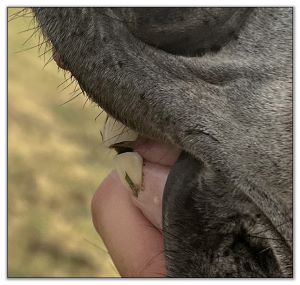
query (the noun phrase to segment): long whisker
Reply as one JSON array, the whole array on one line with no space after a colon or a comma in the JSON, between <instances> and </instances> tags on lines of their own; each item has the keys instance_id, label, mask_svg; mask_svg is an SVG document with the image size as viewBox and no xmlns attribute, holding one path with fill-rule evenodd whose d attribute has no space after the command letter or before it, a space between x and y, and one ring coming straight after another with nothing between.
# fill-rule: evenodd
<instances>
[{"instance_id":1,"label":"long whisker","mask_svg":"<svg viewBox=\"0 0 300 285\"><path fill-rule=\"evenodd\" d=\"M87 98L83 105L82 109L84 109L85 106L89 99L88 96Z\"/></svg>"},{"instance_id":2,"label":"long whisker","mask_svg":"<svg viewBox=\"0 0 300 285\"><path fill-rule=\"evenodd\" d=\"M15 13L15 14L10 15L9 18L8 22L10 22L19 18L25 17L23 18L30 17L30 18L34 17L32 11L30 11L26 13L24 13L26 11L24 10L29 8L25 8L24 9L20 11ZM27 15L32 15L30 16ZM23 15L22 13L23 12Z\"/></svg>"},{"instance_id":3,"label":"long whisker","mask_svg":"<svg viewBox=\"0 0 300 285\"><path fill-rule=\"evenodd\" d=\"M50 56L50 57L46 63L44 64L43 68L44 70L46 66L53 60L53 56Z\"/></svg>"},{"instance_id":4,"label":"long whisker","mask_svg":"<svg viewBox=\"0 0 300 285\"><path fill-rule=\"evenodd\" d=\"M96 121L100 115L105 111L103 109L95 118L94 120Z\"/></svg>"},{"instance_id":5,"label":"long whisker","mask_svg":"<svg viewBox=\"0 0 300 285\"><path fill-rule=\"evenodd\" d=\"M41 57L48 53L48 52L52 50L52 47L50 48L49 49L44 51L43 53L38 56Z\"/></svg>"},{"instance_id":6,"label":"long whisker","mask_svg":"<svg viewBox=\"0 0 300 285\"><path fill-rule=\"evenodd\" d=\"M38 26L35 27L26 29L27 30L23 30L17 33L20 34L25 33L29 31L35 30L39 30L41 28Z\"/></svg>"},{"instance_id":7,"label":"long whisker","mask_svg":"<svg viewBox=\"0 0 300 285\"><path fill-rule=\"evenodd\" d=\"M36 29L29 37L26 41L22 44L23 46L33 38L39 31L39 29Z\"/></svg>"},{"instance_id":8,"label":"long whisker","mask_svg":"<svg viewBox=\"0 0 300 285\"><path fill-rule=\"evenodd\" d=\"M25 50L16 51L15 54L17 54L33 49L39 47L48 42L48 40L45 40L45 41L34 46L24 49Z\"/></svg>"},{"instance_id":9,"label":"long whisker","mask_svg":"<svg viewBox=\"0 0 300 285\"><path fill-rule=\"evenodd\" d=\"M57 89L60 89L58 88L64 85L64 84L70 80L72 76L71 75L67 78L61 83L57 86Z\"/></svg>"},{"instance_id":10,"label":"long whisker","mask_svg":"<svg viewBox=\"0 0 300 285\"><path fill-rule=\"evenodd\" d=\"M59 105L60 106L62 106L72 101L82 94L84 93L82 92L81 92L77 94L76 95L65 102Z\"/></svg>"},{"instance_id":11,"label":"long whisker","mask_svg":"<svg viewBox=\"0 0 300 285\"><path fill-rule=\"evenodd\" d=\"M25 12L28 8L24 8L10 15L9 18L10 18L20 15L20 14Z\"/></svg>"},{"instance_id":12,"label":"long whisker","mask_svg":"<svg viewBox=\"0 0 300 285\"><path fill-rule=\"evenodd\" d=\"M62 92L70 86L75 82L75 79L72 79L70 83L62 89L59 91L57 92L61 93Z\"/></svg>"}]
</instances>

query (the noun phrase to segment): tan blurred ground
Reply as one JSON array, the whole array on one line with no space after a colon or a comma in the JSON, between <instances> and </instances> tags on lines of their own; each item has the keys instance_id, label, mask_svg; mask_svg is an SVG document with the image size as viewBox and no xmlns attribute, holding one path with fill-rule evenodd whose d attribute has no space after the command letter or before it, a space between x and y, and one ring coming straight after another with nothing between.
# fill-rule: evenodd
<instances>
[{"instance_id":1,"label":"tan blurred ground","mask_svg":"<svg viewBox=\"0 0 300 285\"><path fill-rule=\"evenodd\" d=\"M33 31L19 33L34 26L29 15L9 22L8 27L8 199L8 276L13 277L98 277L107 277L118 276L102 242L97 235L92 225L90 213L90 201L96 188L111 168L111 154L102 146L99 131L102 127L105 116L100 116L95 122L94 118L100 113L100 109L88 101L83 109L85 99L82 95L62 106L59 105L71 98L70 92L74 89L74 85L59 93L56 87L65 79L61 70L59 74L54 61L50 62L43 70L44 58L39 56L38 47L19 53L15 52L34 46L38 43L38 33L23 46L22 43L29 38ZM9 9L9 16L18 9ZM47 53L46 62L51 54Z\"/></svg>"}]
</instances>

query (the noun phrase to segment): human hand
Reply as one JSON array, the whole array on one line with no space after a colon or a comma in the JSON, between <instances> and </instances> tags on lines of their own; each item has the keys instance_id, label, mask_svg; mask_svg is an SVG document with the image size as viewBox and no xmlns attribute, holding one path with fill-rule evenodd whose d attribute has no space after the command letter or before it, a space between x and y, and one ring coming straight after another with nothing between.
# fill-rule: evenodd
<instances>
[{"instance_id":1,"label":"human hand","mask_svg":"<svg viewBox=\"0 0 300 285\"><path fill-rule=\"evenodd\" d=\"M146 218L142 212L143 205L135 200L137 200L123 185L120 180L116 171L113 171L104 181L95 193L92 203L92 211L94 226L103 240L111 256L114 263L122 277L164 277L166 273L164 256L163 251L163 239L161 231L157 228Z\"/></svg>"},{"instance_id":2,"label":"human hand","mask_svg":"<svg viewBox=\"0 0 300 285\"><path fill-rule=\"evenodd\" d=\"M176 161L181 151L179 148L164 144L160 144L150 140L140 138L135 143L133 147L134 153L122 154L131 159L133 155L141 156L142 160L142 166L134 168L134 173L141 170L143 174L142 185L143 190L138 193L138 197L134 196L132 191L124 179L120 178L115 170L101 184L95 194L92 203L92 209L93 221L96 229L102 238L121 276L126 277L164 277L166 272L163 243L162 228L162 200L164 187L171 167ZM120 159L116 165L120 167Z\"/></svg>"}]
</instances>

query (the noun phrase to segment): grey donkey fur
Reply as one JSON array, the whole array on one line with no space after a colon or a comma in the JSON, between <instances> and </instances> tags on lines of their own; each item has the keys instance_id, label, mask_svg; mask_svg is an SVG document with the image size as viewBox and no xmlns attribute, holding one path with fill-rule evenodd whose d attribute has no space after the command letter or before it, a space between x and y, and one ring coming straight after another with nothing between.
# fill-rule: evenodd
<instances>
[{"instance_id":1,"label":"grey donkey fur","mask_svg":"<svg viewBox=\"0 0 300 285\"><path fill-rule=\"evenodd\" d=\"M167 275L173 277L293 277L293 254L292 135L292 8L58 8L32 8L43 33L51 42L64 67L70 71L91 99L102 107L112 116L143 135L180 146L184 151L169 175L164 194L163 211L163 230L167 271Z\"/></svg>"}]
</instances>

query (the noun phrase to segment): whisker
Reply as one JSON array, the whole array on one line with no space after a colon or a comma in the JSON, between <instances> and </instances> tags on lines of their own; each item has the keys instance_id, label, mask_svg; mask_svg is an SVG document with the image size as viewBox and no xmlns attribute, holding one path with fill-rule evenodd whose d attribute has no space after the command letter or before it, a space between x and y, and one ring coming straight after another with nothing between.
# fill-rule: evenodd
<instances>
[{"instance_id":1,"label":"whisker","mask_svg":"<svg viewBox=\"0 0 300 285\"><path fill-rule=\"evenodd\" d=\"M72 91L67 95L71 95L75 93L80 90L82 89L80 88L76 88L76 89Z\"/></svg>"},{"instance_id":2,"label":"whisker","mask_svg":"<svg viewBox=\"0 0 300 285\"><path fill-rule=\"evenodd\" d=\"M38 38L38 42L41 43L42 42L44 38L42 34L43 33L39 33ZM42 45L38 47L38 51L40 55Z\"/></svg>"},{"instance_id":3,"label":"whisker","mask_svg":"<svg viewBox=\"0 0 300 285\"><path fill-rule=\"evenodd\" d=\"M22 10L23 12L23 14L17 16L22 16L33 15L33 12L30 10L29 9L26 13L26 10ZM25 8L23 9L27 9L29 8Z\"/></svg>"},{"instance_id":4,"label":"whisker","mask_svg":"<svg viewBox=\"0 0 300 285\"><path fill-rule=\"evenodd\" d=\"M46 63L44 65L42 69L46 69L44 68L53 60L53 56L50 56L50 57Z\"/></svg>"},{"instance_id":5,"label":"whisker","mask_svg":"<svg viewBox=\"0 0 300 285\"><path fill-rule=\"evenodd\" d=\"M104 129L106 127L109 117L109 116L106 112L106 117L104 123Z\"/></svg>"},{"instance_id":6,"label":"whisker","mask_svg":"<svg viewBox=\"0 0 300 285\"><path fill-rule=\"evenodd\" d=\"M20 34L25 33L29 31L35 30L39 30L41 28L38 26L35 27L26 29L27 30L23 30L17 33Z\"/></svg>"},{"instance_id":7,"label":"whisker","mask_svg":"<svg viewBox=\"0 0 300 285\"><path fill-rule=\"evenodd\" d=\"M95 118L94 120L96 121L100 115L105 111L103 109Z\"/></svg>"},{"instance_id":8,"label":"whisker","mask_svg":"<svg viewBox=\"0 0 300 285\"><path fill-rule=\"evenodd\" d=\"M79 85L77 79L74 87L74 92L79 91L77 90L82 89L77 85ZM78 87L78 88L77 89L77 87Z\"/></svg>"},{"instance_id":9,"label":"whisker","mask_svg":"<svg viewBox=\"0 0 300 285\"><path fill-rule=\"evenodd\" d=\"M77 94L76 95L65 102L59 105L60 106L62 106L72 101L82 94L84 92L81 92Z\"/></svg>"},{"instance_id":10,"label":"whisker","mask_svg":"<svg viewBox=\"0 0 300 285\"><path fill-rule=\"evenodd\" d=\"M113 118L114 121L112 126L110 127L113 128L114 127L116 122L117 122L117 120Z\"/></svg>"},{"instance_id":11,"label":"whisker","mask_svg":"<svg viewBox=\"0 0 300 285\"><path fill-rule=\"evenodd\" d=\"M38 47L48 42L48 40L47 40L43 42L31 47L24 49L25 50L16 51L15 54L17 54L30 50Z\"/></svg>"},{"instance_id":12,"label":"whisker","mask_svg":"<svg viewBox=\"0 0 300 285\"><path fill-rule=\"evenodd\" d=\"M114 130L117 131L118 131L122 129L125 130L123 129L128 128L124 125L120 125L118 129ZM116 119L115 122L117 121ZM113 124L113 126L114 126L114 125Z\"/></svg>"},{"instance_id":13,"label":"whisker","mask_svg":"<svg viewBox=\"0 0 300 285\"><path fill-rule=\"evenodd\" d=\"M39 33L39 29L38 29L34 31L30 36L22 45L23 46L28 42L34 37L34 34L35 36L38 31Z\"/></svg>"},{"instance_id":14,"label":"whisker","mask_svg":"<svg viewBox=\"0 0 300 285\"><path fill-rule=\"evenodd\" d=\"M66 89L74 83L75 79L72 79L70 83L62 89L63 90L57 91L60 93Z\"/></svg>"},{"instance_id":15,"label":"whisker","mask_svg":"<svg viewBox=\"0 0 300 285\"><path fill-rule=\"evenodd\" d=\"M52 50L52 46L50 49L46 50L41 54L38 56L41 57L45 55L50 51ZM46 48L46 47L45 46L45 48ZM45 61L45 58L44 59Z\"/></svg>"},{"instance_id":16,"label":"whisker","mask_svg":"<svg viewBox=\"0 0 300 285\"><path fill-rule=\"evenodd\" d=\"M9 18L20 15L20 14L25 12L28 8L24 8L10 15Z\"/></svg>"},{"instance_id":17,"label":"whisker","mask_svg":"<svg viewBox=\"0 0 300 285\"><path fill-rule=\"evenodd\" d=\"M21 15L10 19L7 21L10 22L17 19L22 18L31 18L35 17L33 15L31 16L27 16L31 13L25 15Z\"/></svg>"},{"instance_id":18,"label":"whisker","mask_svg":"<svg viewBox=\"0 0 300 285\"><path fill-rule=\"evenodd\" d=\"M115 138L120 136L125 133L129 131L130 129L125 130L126 126L123 127L123 132L122 132L111 137L103 141L103 143L104 143Z\"/></svg>"},{"instance_id":19,"label":"whisker","mask_svg":"<svg viewBox=\"0 0 300 285\"><path fill-rule=\"evenodd\" d=\"M67 78L61 83L57 86L57 89L62 86L71 79L71 75L69 78Z\"/></svg>"},{"instance_id":20,"label":"whisker","mask_svg":"<svg viewBox=\"0 0 300 285\"><path fill-rule=\"evenodd\" d=\"M83 110L85 106L89 99L88 97L83 105L82 110Z\"/></svg>"},{"instance_id":21,"label":"whisker","mask_svg":"<svg viewBox=\"0 0 300 285\"><path fill-rule=\"evenodd\" d=\"M18 12L9 16L9 18L8 22L10 22L19 18L24 18L22 17L26 18L30 17L31 18L35 16L33 14L32 11L30 11L24 14L25 13L21 14L21 12L23 12L26 10L22 10ZM29 15L31 14L31 16L27 16ZM23 8L26 9L28 8Z\"/></svg>"},{"instance_id":22,"label":"whisker","mask_svg":"<svg viewBox=\"0 0 300 285\"><path fill-rule=\"evenodd\" d=\"M104 136L103 138L103 133L100 128L99 133L100 131L101 141L103 144L103 140Z\"/></svg>"}]
</instances>

